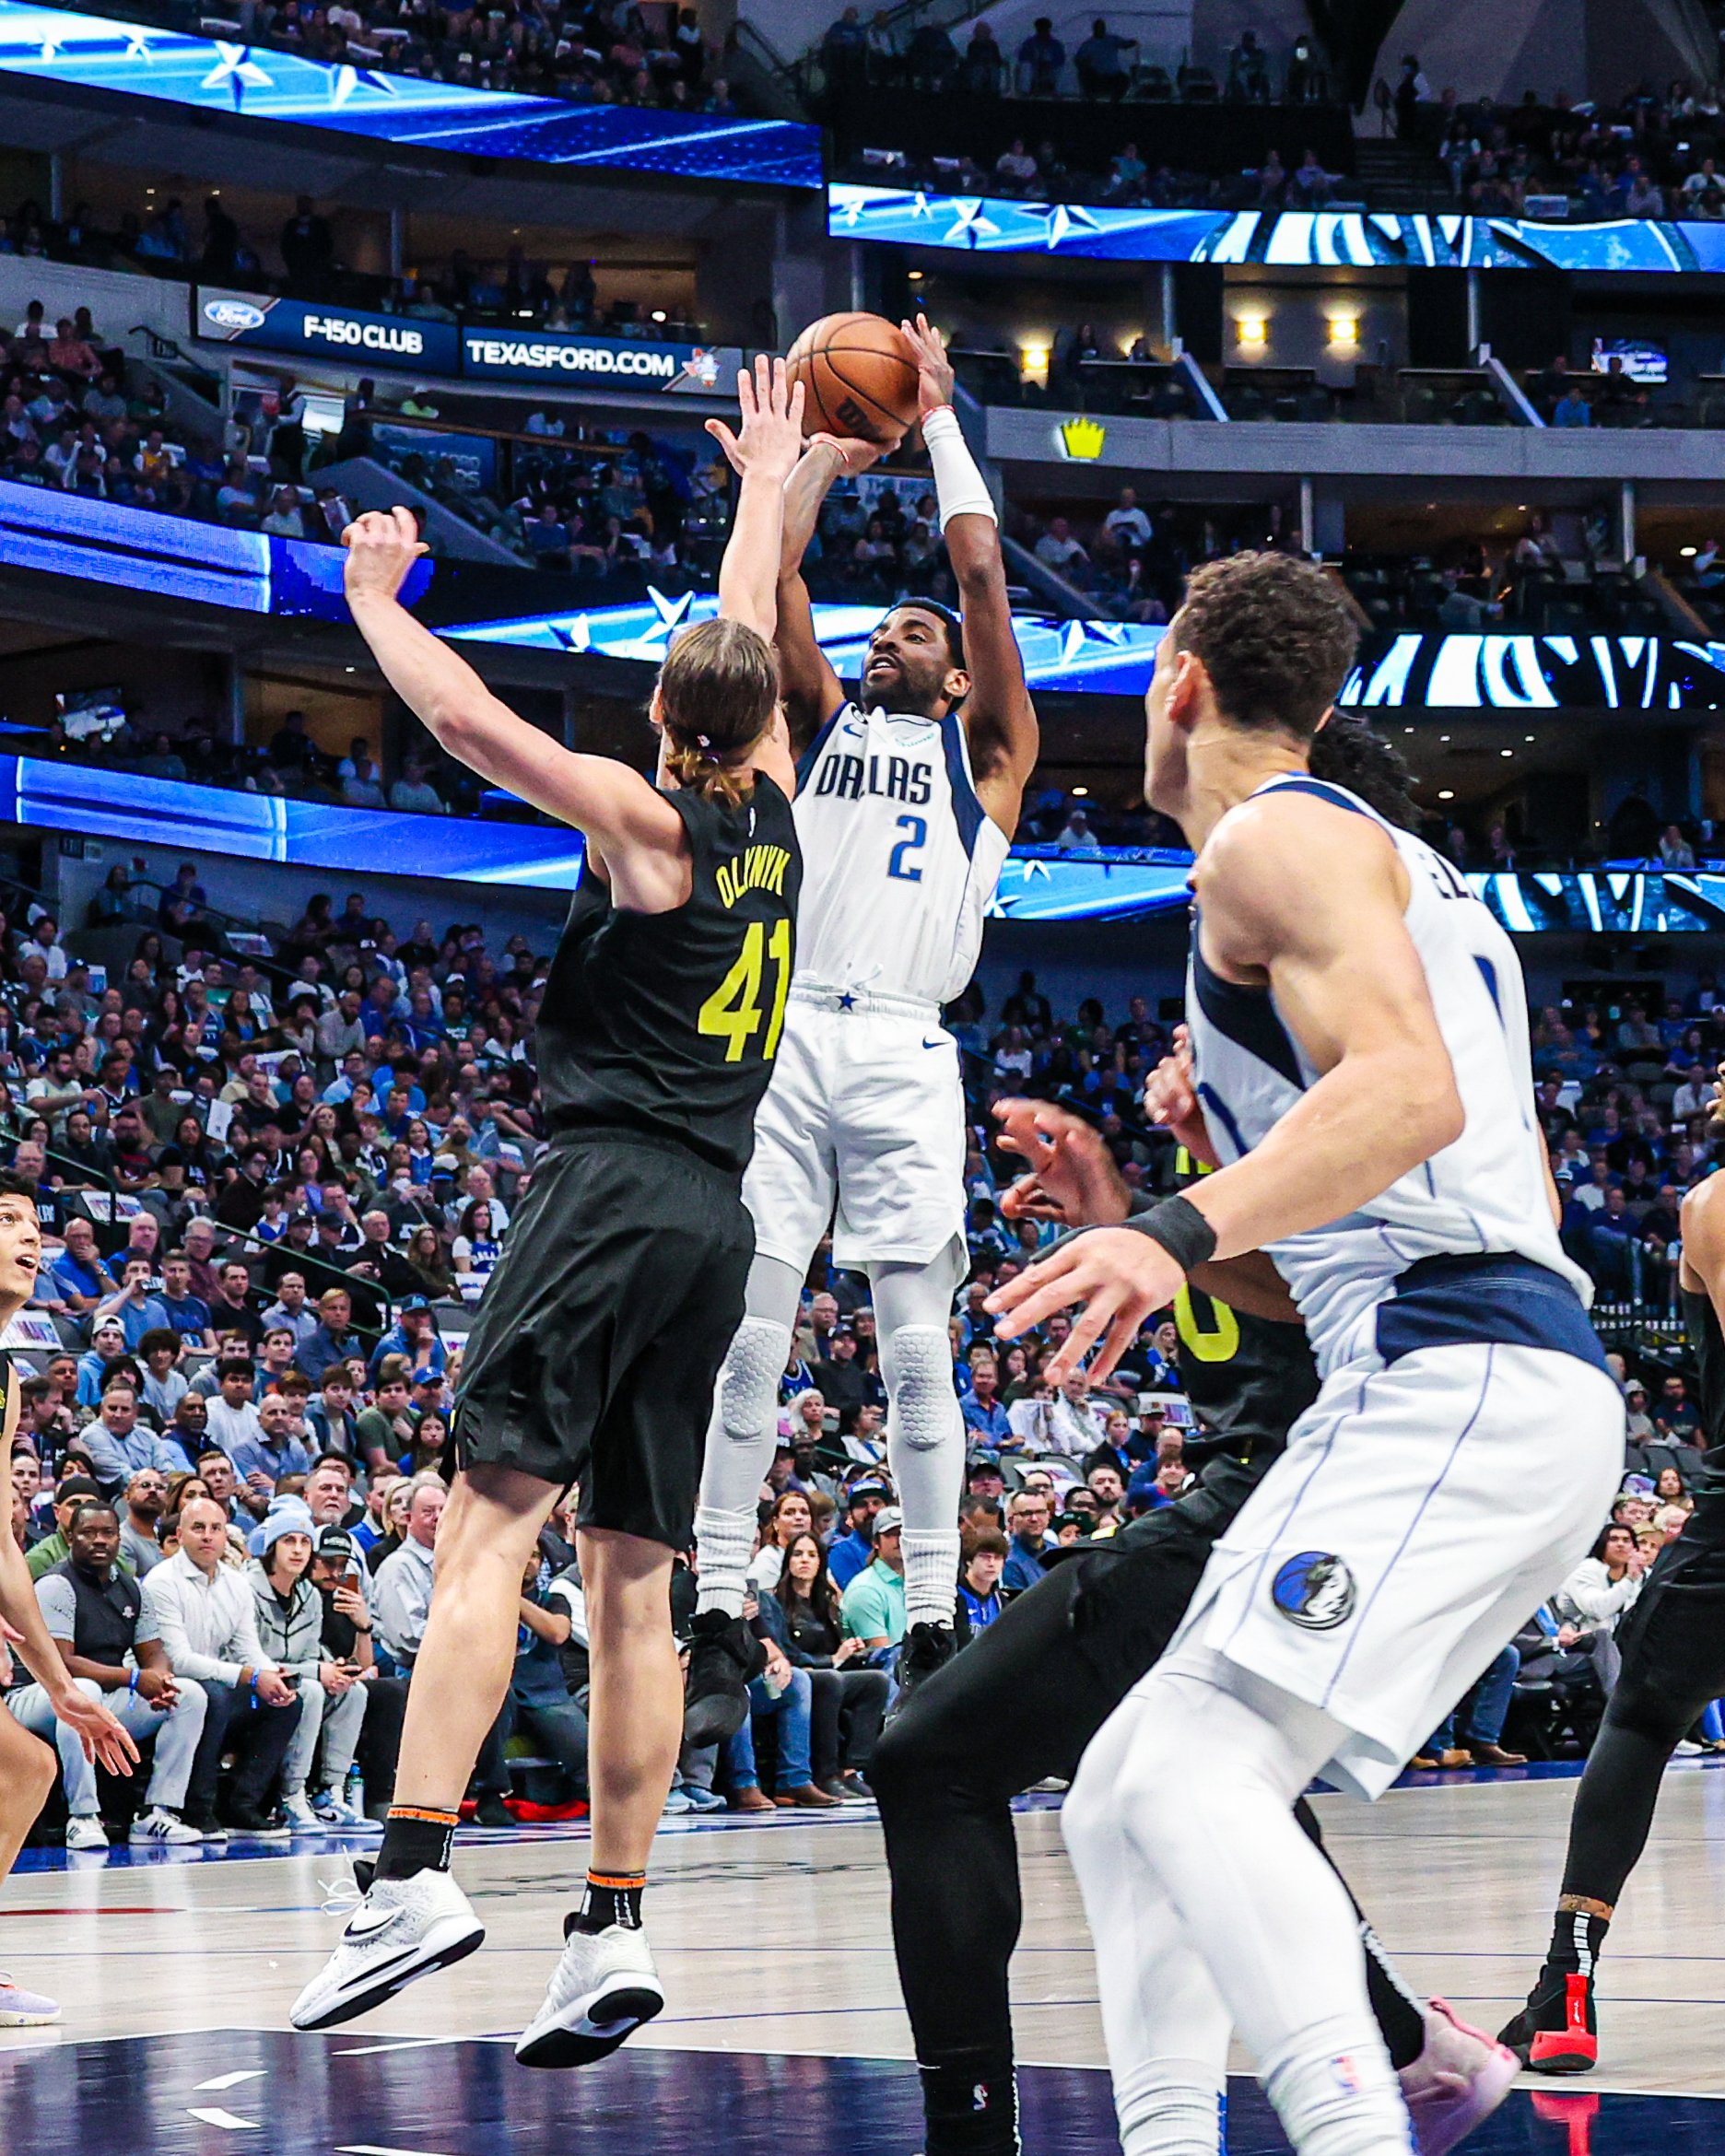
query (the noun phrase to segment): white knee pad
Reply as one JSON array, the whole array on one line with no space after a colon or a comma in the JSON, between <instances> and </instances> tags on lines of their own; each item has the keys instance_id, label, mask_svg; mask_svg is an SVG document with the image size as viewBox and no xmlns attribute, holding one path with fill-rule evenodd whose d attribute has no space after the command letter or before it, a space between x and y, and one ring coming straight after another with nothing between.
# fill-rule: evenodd
<instances>
[{"instance_id":1,"label":"white knee pad","mask_svg":"<svg viewBox=\"0 0 1725 2156\"><path fill-rule=\"evenodd\" d=\"M759 1445L773 1424L778 1382L786 1366L791 1344L790 1329L776 1321L745 1315L728 1348L719 1381L717 1423L726 1437L741 1445Z\"/></svg>"},{"instance_id":2,"label":"white knee pad","mask_svg":"<svg viewBox=\"0 0 1725 2156\"><path fill-rule=\"evenodd\" d=\"M963 1422L953 1388L950 1342L945 1328L908 1324L889 1334L882 1356L890 1393L890 1434L895 1446L905 1445L918 1451L931 1450L948 1443L963 1445Z\"/></svg>"}]
</instances>

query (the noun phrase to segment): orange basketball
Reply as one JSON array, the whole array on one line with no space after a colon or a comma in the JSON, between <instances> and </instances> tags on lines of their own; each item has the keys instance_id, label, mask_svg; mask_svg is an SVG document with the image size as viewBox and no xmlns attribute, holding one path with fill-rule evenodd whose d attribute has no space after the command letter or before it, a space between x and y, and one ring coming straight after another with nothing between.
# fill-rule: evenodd
<instances>
[{"instance_id":1,"label":"orange basketball","mask_svg":"<svg viewBox=\"0 0 1725 2156\"><path fill-rule=\"evenodd\" d=\"M900 435L915 423L919 413L918 364L914 348L900 329L885 319L868 312L841 312L817 319L798 336L786 357L789 378L805 384L804 433L827 432L840 437L878 441Z\"/></svg>"}]
</instances>

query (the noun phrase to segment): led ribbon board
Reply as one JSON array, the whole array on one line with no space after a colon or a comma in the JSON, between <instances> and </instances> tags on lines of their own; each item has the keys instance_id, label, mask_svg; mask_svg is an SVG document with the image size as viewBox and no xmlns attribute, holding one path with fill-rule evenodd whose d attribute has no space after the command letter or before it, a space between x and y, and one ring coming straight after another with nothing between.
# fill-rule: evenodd
<instances>
[{"instance_id":1,"label":"led ribbon board","mask_svg":"<svg viewBox=\"0 0 1725 2156\"><path fill-rule=\"evenodd\" d=\"M664 657L672 635L686 626L717 615L717 595L686 593L673 600L651 589L645 602L452 626L439 632L452 639L553 650L569 650L657 664ZM1140 695L1147 683L1163 630L1158 627L1102 621L1080 622L1015 614L1013 625L1032 687ZM816 637L838 674L848 679L859 674L870 634L887 610L885 606L815 602L813 611Z\"/></svg>"},{"instance_id":2,"label":"led ribbon board","mask_svg":"<svg viewBox=\"0 0 1725 2156\"><path fill-rule=\"evenodd\" d=\"M1053 253L1088 258L1302 266L1368 266L1662 272L1725 270L1725 223L1625 219L1572 225L1419 212L1210 210L1129 208L1039 202L836 182L828 185L828 227L831 236L976 252Z\"/></svg>"},{"instance_id":3,"label":"led ribbon board","mask_svg":"<svg viewBox=\"0 0 1725 2156\"><path fill-rule=\"evenodd\" d=\"M804 123L667 112L478 89L347 64L332 64L273 50L0 0L0 73L111 92L205 113L270 120L388 144L569 167L616 168L700 179L813 188L820 183L819 130Z\"/></svg>"},{"instance_id":4,"label":"led ribbon board","mask_svg":"<svg viewBox=\"0 0 1725 2156\"><path fill-rule=\"evenodd\" d=\"M1536 871L1469 873L1465 880L1507 930L1514 933L1559 932L1653 934L1718 932L1725 928L1725 874L1711 869L1686 872L1607 868L1577 872Z\"/></svg>"},{"instance_id":5,"label":"led ribbon board","mask_svg":"<svg viewBox=\"0 0 1725 2156\"><path fill-rule=\"evenodd\" d=\"M1344 682L1340 702L1357 709L1492 709L1522 711L1560 708L1666 710L1715 710L1725 705L1725 642L1615 634L1427 634L1403 631L1378 643Z\"/></svg>"}]
</instances>

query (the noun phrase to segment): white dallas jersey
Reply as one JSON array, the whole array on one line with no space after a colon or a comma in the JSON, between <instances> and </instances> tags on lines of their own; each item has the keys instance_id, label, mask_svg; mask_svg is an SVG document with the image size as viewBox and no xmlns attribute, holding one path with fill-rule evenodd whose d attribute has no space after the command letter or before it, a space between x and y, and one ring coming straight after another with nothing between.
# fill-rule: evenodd
<instances>
[{"instance_id":1,"label":"white dallas jersey","mask_svg":"<svg viewBox=\"0 0 1725 2156\"><path fill-rule=\"evenodd\" d=\"M1305 791L1369 817L1389 834L1410 875L1406 924L1419 957L1466 1117L1461 1136L1357 1212L1268 1247L1307 1323L1321 1372L1374 1352L1378 1306L1396 1293L1397 1279L1423 1259L1507 1253L1532 1261L1567 1283L1585 1308L1591 1283L1563 1252L1551 1213L1544 1172L1545 1148L1534 1113L1523 976L1510 939L1449 861L1418 838L1391 826L1345 789L1292 772L1257 790ZM1203 960L1194 909L1186 1009L1199 1095L1213 1143L1225 1165L1252 1150L1320 1075L1284 1025L1270 991L1221 979Z\"/></svg>"},{"instance_id":2,"label":"white dallas jersey","mask_svg":"<svg viewBox=\"0 0 1725 2156\"><path fill-rule=\"evenodd\" d=\"M939 720L862 709L848 701L826 723L800 761L794 818L804 863L797 915L797 980L824 988L892 994L939 1005L959 995L973 973L987 910L1010 842L982 807L973 787L963 724L954 714Z\"/></svg>"}]
</instances>

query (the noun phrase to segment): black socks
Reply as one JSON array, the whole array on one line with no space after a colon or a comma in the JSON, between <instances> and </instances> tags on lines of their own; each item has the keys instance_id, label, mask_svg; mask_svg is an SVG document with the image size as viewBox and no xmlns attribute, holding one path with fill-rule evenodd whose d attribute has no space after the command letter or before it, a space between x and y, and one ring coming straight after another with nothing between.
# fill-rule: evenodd
<instances>
[{"instance_id":1,"label":"black socks","mask_svg":"<svg viewBox=\"0 0 1725 2156\"><path fill-rule=\"evenodd\" d=\"M977 2061L970 2064L919 2068L925 2115L927 2156L1018 2156L1016 2088L1010 2064L1001 2070L978 2072Z\"/></svg>"},{"instance_id":2,"label":"black socks","mask_svg":"<svg viewBox=\"0 0 1725 2156\"><path fill-rule=\"evenodd\" d=\"M373 1876L379 1880L405 1879L424 1869L449 1870L453 1834L460 1814L421 1806L392 1806L387 1815L384 1834Z\"/></svg>"},{"instance_id":3,"label":"black socks","mask_svg":"<svg viewBox=\"0 0 1725 2156\"><path fill-rule=\"evenodd\" d=\"M1565 1974L1580 1973L1592 1977L1611 1921L1606 1917L1560 1908L1555 1917L1553 1934L1545 1963L1547 1971Z\"/></svg>"},{"instance_id":4,"label":"black socks","mask_svg":"<svg viewBox=\"0 0 1725 2156\"><path fill-rule=\"evenodd\" d=\"M641 1904L646 1880L645 1872L621 1873L599 1873L589 1870L581 1910L566 1919L565 1938L576 1930L594 1934L614 1927L628 1929L641 1928Z\"/></svg>"}]
</instances>

